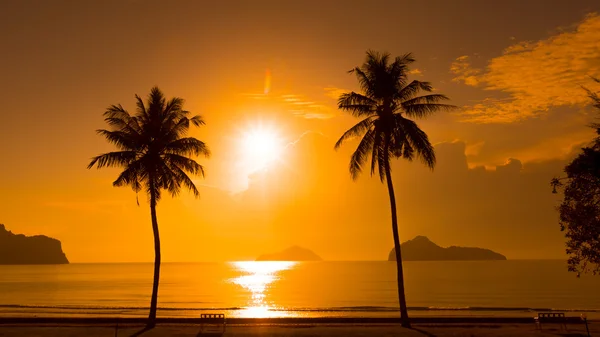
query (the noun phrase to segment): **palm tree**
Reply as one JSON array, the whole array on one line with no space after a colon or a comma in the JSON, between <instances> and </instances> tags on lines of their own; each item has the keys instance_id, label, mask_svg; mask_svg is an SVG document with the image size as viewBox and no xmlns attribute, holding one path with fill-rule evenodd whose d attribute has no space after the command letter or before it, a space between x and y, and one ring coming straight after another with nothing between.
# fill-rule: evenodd
<instances>
[{"instance_id":1,"label":"palm tree","mask_svg":"<svg viewBox=\"0 0 600 337\"><path fill-rule=\"evenodd\" d=\"M199 115L190 117L188 111L183 110L184 99L175 97L167 101L158 87L153 87L147 99L146 106L140 97L136 94L137 106L136 113L132 116L120 105L111 105L104 114L105 120L110 126L110 130L97 130L97 132L117 147L119 151L102 154L93 158L87 168L120 167L124 169L113 183L113 186L129 186L137 193L143 189L149 197L155 252L154 279L147 328L155 327L161 259L159 231L156 210L156 206L161 197L161 190L166 190L174 197L178 195L182 186L188 189L198 198L199 193L193 182L187 174L204 175L204 167L188 157L192 155L209 157L210 151L204 142L192 137L186 137L190 124L197 126L206 124Z\"/></svg>"},{"instance_id":2,"label":"palm tree","mask_svg":"<svg viewBox=\"0 0 600 337\"><path fill-rule=\"evenodd\" d=\"M362 120L342 135L335 145L336 151L347 139L363 136L358 147L351 157L349 168L352 177L355 181L361 172L370 154L371 157L370 166L371 176L377 169L381 182L386 178L390 201L393 235L397 266L398 293L402 326L410 327L405 297L400 242L398 233L396 203L391 174L390 159L403 157L411 162L416 155L432 170L436 162L434 150L425 132L420 129L416 123L406 117L417 118L425 117L437 111L454 108L454 106L438 103L448 99L445 95L435 94L416 96L421 91L432 92L432 87L429 83L415 80L407 82L408 65L415 61L410 53L397 58L390 63L390 54L368 51L364 64L349 71L357 76L360 87L364 94L352 92L342 94L337 102L339 108Z\"/></svg>"}]
</instances>

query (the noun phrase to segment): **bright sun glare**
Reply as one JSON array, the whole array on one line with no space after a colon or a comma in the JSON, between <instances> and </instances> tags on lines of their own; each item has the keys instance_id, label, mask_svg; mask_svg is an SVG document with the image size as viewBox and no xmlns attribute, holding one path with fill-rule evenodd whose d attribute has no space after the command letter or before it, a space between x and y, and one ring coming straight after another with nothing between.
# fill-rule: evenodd
<instances>
[{"instance_id":1,"label":"bright sun glare","mask_svg":"<svg viewBox=\"0 0 600 337\"><path fill-rule=\"evenodd\" d=\"M242 141L243 151L248 167L251 171L258 171L266 168L280 157L283 150L283 142L275 130L260 128L254 128L244 134Z\"/></svg>"}]
</instances>

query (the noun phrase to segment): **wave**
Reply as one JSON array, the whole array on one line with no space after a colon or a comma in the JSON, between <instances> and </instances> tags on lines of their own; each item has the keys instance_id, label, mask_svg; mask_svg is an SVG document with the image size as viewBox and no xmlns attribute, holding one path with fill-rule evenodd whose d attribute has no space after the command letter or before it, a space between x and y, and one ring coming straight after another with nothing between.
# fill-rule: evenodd
<instances>
[{"instance_id":1,"label":"wave","mask_svg":"<svg viewBox=\"0 0 600 337\"><path fill-rule=\"evenodd\" d=\"M533 312L546 311L550 312L554 311L567 312L600 312L600 309L566 308L568 309L554 308L514 307L473 307L469 306L463 307L416 306L418 307L408 307L408 311L432 311L430 312L443 311L506 312ZM22 310L35 309L66 310L81 311L85 310L94 311L121 310L149 310L149 307L137 306L97 306L75 305L29 305L7 304L0 304L0 310L5 309L13 309ZM268 311L281 312L394 312L399 310L399 307L371 306L345 306L341 307L331 307L309 308L294 307L282 308L269 308ZM236 311L248 309L247 307L160 307L159 305L158 310L167 311Z\"/></svg>"}]
</instances>

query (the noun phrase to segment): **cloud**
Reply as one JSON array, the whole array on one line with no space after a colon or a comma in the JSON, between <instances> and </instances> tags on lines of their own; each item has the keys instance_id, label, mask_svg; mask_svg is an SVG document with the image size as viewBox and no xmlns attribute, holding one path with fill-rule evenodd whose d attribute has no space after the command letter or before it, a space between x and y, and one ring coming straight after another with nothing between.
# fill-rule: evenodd
<instances>
[{"instance_id":1,"label":"cloud","mask_svg":"<svg viewBox=\"0 0 600 337\"><path fill-rule=\"evenodd\" d=\"M293 94L285 93L287 94L271 94L247 93L242 95L255 100L268 100L280 104L292 115L308 119L327 119L335 116L334 109L328 105L312 100L310 100L303 95Z\"/></svg>"},{"instance_id":2,"label":"cloud","mask_svg":"<svg viewBox=\"0 0 600 337\"><path fill-rule=\"evenodd\" d=\"M423 72L420 69L416 68L414 69L409 71L408 74L420 76L422 76Z\"/></svg>"},{"instance_id":3,"label":"cloud","mask_svg":"<svg viewBox=\"0 0 600 337\"><path fill-rule=\"evenodd\" d=\"M464 55L457 58L451 65L450 71L457 76L452 80L458 82L463 82L468 85L472 86L476 86L480 83L477 77L481 71L478 69L473 69L470 64L469 60L469 56Z\"/></svg>"},{"instance_id":4,"label":"cloud","mask_svg":"<svg viewBox=\"0 0 600 337\"><path fill-rule=\"evenodd\" d=\"M520 160L513 158L509 158L504 165L502 165L496 166L496 172L503 173L512 174L510 173L515 174L521 172L523 166Z\"/></svg>"},{"instance_id":5,"label":"cloud","mask_svg":"<svg viewBox=\"0 0 600 337\"><path fill-rule=\"evenodd\" d=\"M563 106L581 106L589 104L589 98L581 86L589 87L594 91L599 87L589 77L600 75L600 16L591 13L571 31L566 31L543 40L518 42L505 49L501 55L490 60L484 70L472 67L468 56L460 56L452 63L450 71L455 75L454 81L491 91L495 91L505 94L505 99L488 98L467 107L460 114L463 121L479 123L512 123L546 114L552 108Z\"/></svg>"},{"instance_id":6,"label":"cloud","mask_svg":"<svg viewBox=\"0 0 600 337\"><path fill-rule=\"evenodd\" d=\"M465 155L468 156L474 156L478 155L485 144L484 140L479 142L471 144L467 144L465 150Z\"/></svg>"},{"instance_id":7,"label":"cloud","mask_svg":"<svg viewBox=\"0 0 600 337\"><path fill-rule=\"evenodd\" d=\"M348 92L350 92L350 90L334 87L326 87L325 89L324 87L325 93L325 95L337 101L342 94Z\"/></svg>"},{"instance_id":8,"label":"cloud","mask_svg":"<svg viewBox=\"0 0 600 337\"><path fill-rule=\"evenodd\" d=\"M332 108L324 104L310 100L307 100L303 95L297 95L287 94L285 95L281 95L280 99L286 106L289 112L296 116L302 117L308 119L326 119L334 117L334 112Z\"/></svg>"}]
</instances>

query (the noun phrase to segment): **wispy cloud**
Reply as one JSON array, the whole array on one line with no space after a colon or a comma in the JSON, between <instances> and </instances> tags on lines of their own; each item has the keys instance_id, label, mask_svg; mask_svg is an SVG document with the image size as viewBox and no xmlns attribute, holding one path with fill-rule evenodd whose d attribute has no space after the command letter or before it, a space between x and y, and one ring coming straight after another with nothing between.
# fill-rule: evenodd
<instances>
[{"instance_id":1,"label":"wispy cloud","mask_svg":"<svg viewBox=\"0 0 600 337\"><path fill-rule=\"evenodd\" d=\"M334 112L332 108L326 105L312 100L308 100L305 96L299 95L285 94L287 95L282 95L278 98L287 106L288 111L294 115L308 119L326 119L330 118L334 116Z\"/></svg>"},{"instance_id":2,"label":"wispy cloud","mask_svg":"<svg viewBox=\"0 0 600 337\"><path fill-rule=\"evenodd\" d=\"M269 100L281 104L290 114L307 119L327 119L334 116L334 110L331 106L309 99L305 95L291 94L257 94L248 93L243 95L249 98L257 100Z\"/></svg>"},{"instance_id":3,"label":"wispy cloud","mask_svg":"<svg viewBox=\"0 0 600 337\"><path fill-rule=\"evenodd\" d=\"M333 107L323 102L319 102L304 95L284 92L274 92L271 90L272 78L271 72L268 68L266 71L265 78L264 92L260 93L244 93L241 95L254 100L265 100L280 105L290 113L295 116L308 119L327 119L335 116Z\"/></svg>"},{"instance_id":4,"label":"wispy cloud","mask_svg":"<svg viewBox=\"0 0 600 337\"><path fill-rule=\"evenodd\" d=\"M469 56L464 55L457 58L451 65L450 71L457 76L452 81L459 82L463 82L468 85L473 86L477 86L479 83L478 75L479 77L481 70L472 68L469 61Z\"/></svg>"},{"instance_id":5,"label":"wispy cloud","mask_svg":"<svg viewBox=\"0 0 600 337\"><path fill-rule=\"evenodd\" d=\"M408 74L419 76L423 76L423 72L420 69L416 68L414 69L409 71Z\"/></svg>"},{"instance_id":6,"label":"wispy cloud","mask_svg":"<svg viewBox=\"0 0 600 337\"><path fill-rule=\"evenodd\" d=\"M332 87L328 87L324 88L325 94L328 97L333 99L337 101L342 94L348 92L350 92L350 90L339 88L331 86Z\"/></svg>"},{"instance_id":7,"label":"wispy cloud","mask_svg":"<svg viewBox=\"0 0 600 337\"><path fill-rule=\"evenodd\" d=\"M540 41L526 41L515 43L504 50L502 55L490 60L485 69L477 69L472 67L468 56L461 56L452 63L451 72L455 74L454 81L462 82L470 86L480 87L486 90L501 92L508 96L507 99L488 98L467 107L460 114L463 121L479 123L511 123L539 116L546 113L551 108L563 106L584 105L589 103L589 98L581 86L589 87L594 90L598 90L598 85L590 80L590 76L600 76L600 16L591 13L572 30L563 32Z\"/></svg>"}]
</instances>

